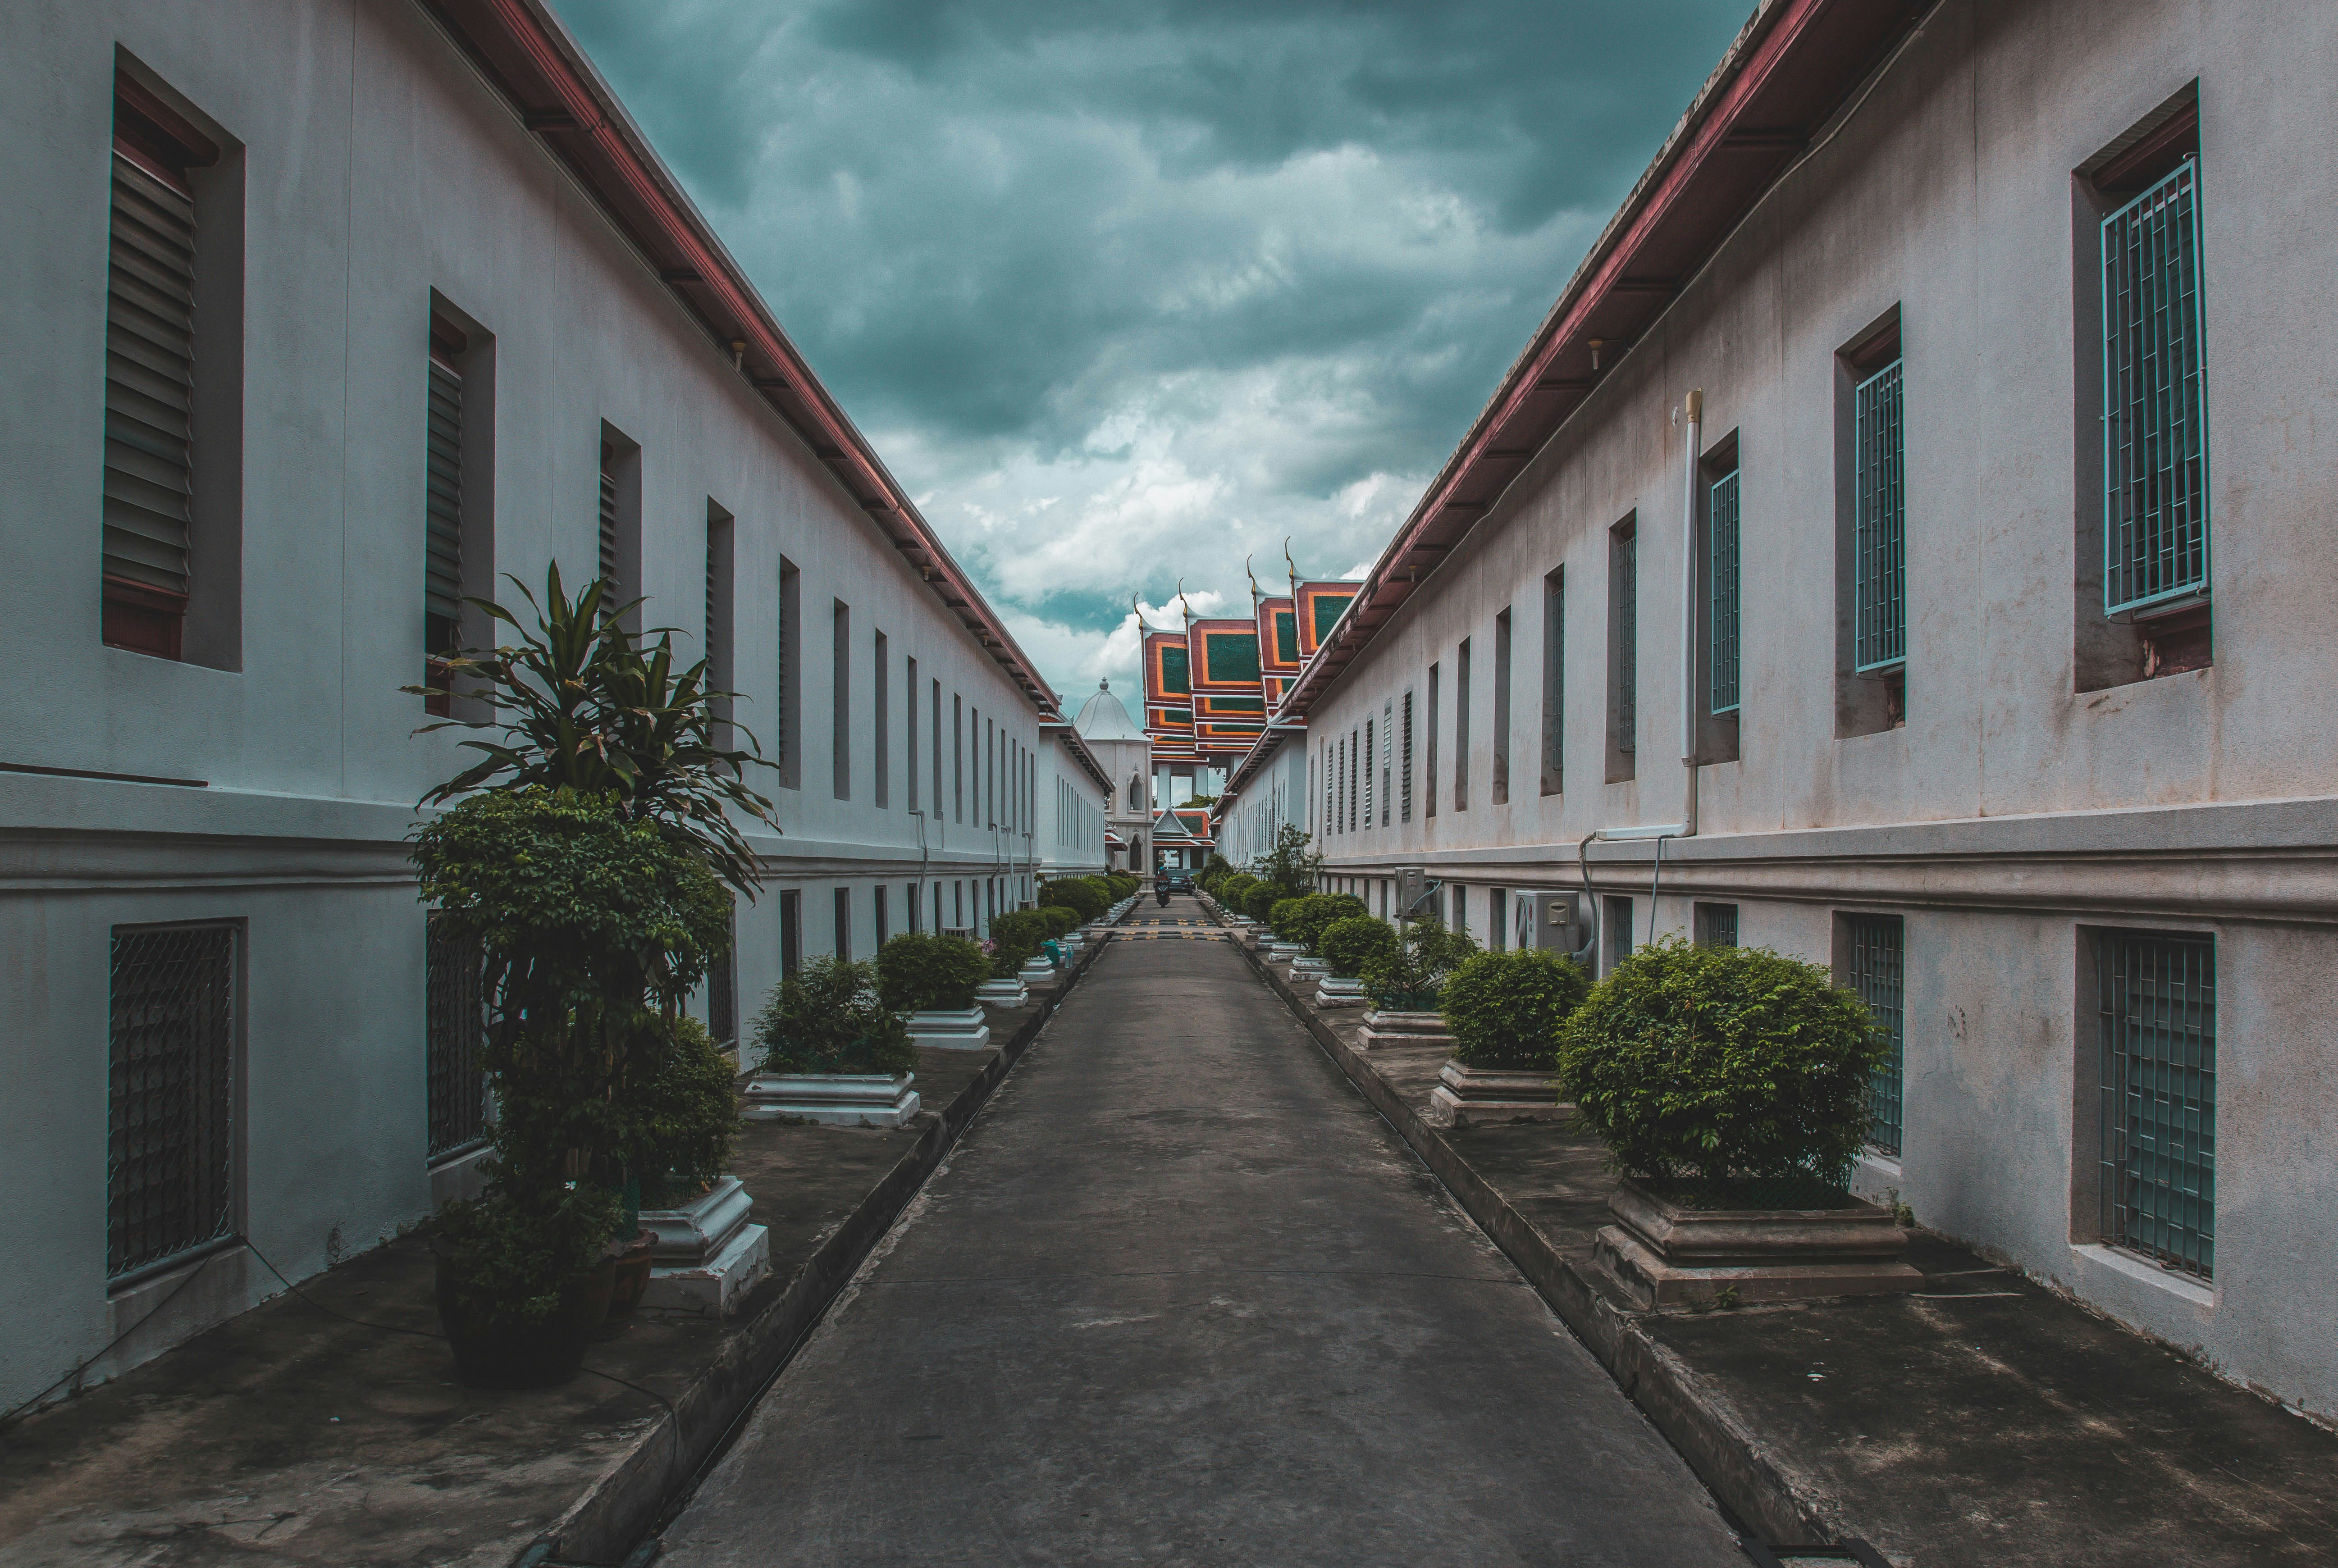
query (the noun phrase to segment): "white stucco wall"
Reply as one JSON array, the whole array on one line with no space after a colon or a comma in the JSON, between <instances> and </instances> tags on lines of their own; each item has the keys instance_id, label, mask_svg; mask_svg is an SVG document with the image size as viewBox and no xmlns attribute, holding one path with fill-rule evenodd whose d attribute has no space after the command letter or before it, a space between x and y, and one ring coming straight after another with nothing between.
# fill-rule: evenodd
<instances>
[{"instance_id":1,"label":"white stucco wall","mask_svg":"<svg viewBox=\"0 0 2338 1568\"><path fill-rule=\"evenodd\" d=\"M15 1152L25 1190L3 1231L18 1263L0 1289L0 1406L32 1395L134 1320L153 1294L107 1301L105 1244L109 931L123 924L223 918L244 923L239 1230L296 1280L426 1210L423 925L402 843L423 790L457 768L455 736L417 737L422 630L424 338L433 289L495 336L495 566L538 588L554 557L575 583L594 569L598 442L604 419L641 444L643 591L696 656L709 501L734 515L736 717L772 742L781 557L801 572L801 754L796 788L772 788L781 835L759 834L769 885L739 916L738 1003L750 1019L779 974L781 893L800 895L808 954L834 943L833 890L851 889L854 955L873 950L875 887L888 887L895 932L920 867L1013 906L1027 893L1032 791L988 782L1038 751L1038 714L416 5L261 0L229 13L190 0L34 1L0 59L0 109L17 151L0 171L13 221L0 234L0 337L12 374L0 379L0 531L10 548L0 599L41 669L0 697L0 763L204 781L201 789L0 772L1 932L0 1142ZM198 470L228 457L242 481L241 670L206 669L101 646L98 561L112 97L117 45L240 142L244 183L241 438L229 453L198 409ZM240 1255L223 1259L92 1376L138 1360L279 1287ZM984 728L938 817L933 814L929 708L933 680ZM851 606L850 797L832 789L830 605ZM889 789L873 800L875 633L888 638ZM925 854L908 777L907 661L916 661Z\"/></svg>"},{"instance_id":2,"label":"white stucco wall","mask_svg":"<svg viewBox=\"0 0 2338 1568\"><path fill-rule=\"evenodd\" d=\"M1950 0L1829 140L1770 193L1482 522L1305 716L1318 750L1441 669L1437 816L1428 817L1424 714L1412 823L1325 835L1332 875L1366 880L1410 864L1471 888L1477 926L1485 887L1574 886L1576 840L1594 829L1682 819L1678 732L1683 435L1673 416L1691 388L1704 389L1705 449L1736 433L1744 478L1742 759L1699 769L1700 837L1667 846L1657 928L1686 932L1697 899L1737 903L1743 940L1830 962L1836 911L1897 912L1907 919L1906 1152L1864 1179L1898 1187L1922 1220L1985 1246L2223 1369L2323 1413L2338 1415L2338 1330L2317 1307L2338 1236L2330 1187L2338 1112L2319 1087L2338 936L2331 784L2338 747L2328 669L2338 645L2327 503L2338 447L2330 324L2296 308L2300 259L2323 256L2338 176L2321 154L2338 113L2321 83L2338 57L2338 14L2261 4L2210 9L2170 0L2119 7ZM2211 669L2089 691L2073 647L2085 485L2080 320L2071 282L2092 222L2074 211L2073 171L2196 77L2200 105L2215 660ZM2096 1246L2080 1138L2094 1069L2094 1019L2076 981L2081 933L2097 926L2214 933L2219 977L2216 1279L2204 1286ZM1906 727L1837 738L1835 686L1836 351L1897 304L1906 373L1910 616ZM1640 556L1637 779L1606 781L1609 528L1636 514ZM1545 574L1566 573L1565 789L1539 793ZM1515 626L1509 801L1492 802L1494 618L1508 608ZM1632 895L1644 934L1652 864L1645 844L1595 849L1602 891ZM1473 640L1469 807L1453 808L1457 649Z\"/></svg>"}]
</instances>

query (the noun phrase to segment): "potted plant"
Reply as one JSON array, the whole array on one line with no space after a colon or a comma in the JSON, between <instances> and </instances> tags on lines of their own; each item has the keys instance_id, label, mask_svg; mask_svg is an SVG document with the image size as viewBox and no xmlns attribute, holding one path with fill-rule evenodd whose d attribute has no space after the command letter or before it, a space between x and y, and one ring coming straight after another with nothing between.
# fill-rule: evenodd
<instances>
[{"instance_id":1,"label":"potted plant","mask_svg":"<svg viewBox=\"0 0 2338 1568\"><path fill-rule=\"evenodd\" d=\"M1886 1047L1863 1002L1821 967L1764 949L1695 946L1674 937L1640 949L1606 977L1559 1032L1557 1063L1584 1125L1601 1138L1624 1179L1609 1203L1618 1222L1599 1231L1596 1257L1645 1306L1708 1303L1723 1293L1744 1302L1907 1289L1922 1277L1901 1259L1906 1240L1889 1210L1856 1200L1846 1191L1851 1168L1869 1132L1869 1077Z\"/></svg>"},{"instance_id":2,"label":"potted plant","mask_svg":"<svg viewBox=\"0 0 2338 1568\"><path fill-rule=\"evenodd\" d=\"M909 933L891 938L879 952L875 972L883 1005L894 1012L908 1014L908 1029L912 1044L948 1049L984 1049L989 1044L990 1032L975 994L990 975L989 961L976 942L950 934Z\"/></svg>"},{"instance_id":3,"label":"potted plant","mask_svg":"<svg viewBox=\"0 0 2338 1568\"><path fill-rule=\"evenodd\" d=\"M732 813L770 825L771 803L743 782L746 767L766 763L750 749L718 746L707 662L678 666L668 632L653 644L603 611L597 581L569 598L554 566L541 604L521 585L535 624L486 600L471 602L518 634L511 645L464 651L444 662L446 676L495 716L436 723L498 733L464 742L482 759L425 796L423 806L458 802L415 834L422 896L446 931L479 946L488 1010L486 1067L500 1109L482 1197L442 1213L436 1233L442 1313L466 1378L535 1382L572 1375L583 1353L581 1318L605 1311L616 1265L583 1267L587 1236L598 1224L602 1254L641 1250L640 1184L673 1129L657 1085L684 1042L681 1005L729 942L732 889L753 896L757 862Z\"/></svg>"},{"instance_id":4,"label":"potted plant","mask_svg":"<svg viewBox=\"0 0 2338 1568\"><path fill-rule=\"evenodd\" d=\"M1054 905L1072 908L1083 924L1103 916L1110 901L1102 891L1086 878L1058 878L1043 884L1039 890L1039 900L1042 905Z\"/></svg>"},{"instance_id":5,"label":"potted plant","mask_svg":"<svg viewBox=\"0 0 2338 1568\"><path fill-rule=\"evenodd\" d=\"M1350 894L1310 894L1298 901L1300 906L1286 934L1305 945L1306 954L1292 963L1292 977L1296 984L1302 976L1315 977L1328 972L1328 965L1320 953L1320 942L1322 932L1336 921L1369 914L1361 898Z\"/></svg>"},{"instance_id":6,"label":"potted plant","mask_svg":"<svg viewBox=\"0 0 2338 1568\"><path fill-rule=\"evenodd\" d=\"M1459 1126L1488 1121L1557 1121L1567 1112L1549 1089L1558 1027L1580 1006L1589 988L1588 978L1572 960L1543 949L1475 953L1455 967L1442 988L1439 1006L1455 1042L1454 1056L1444 1065L1427 1115L1433 1125Z\"/></svg>"},{"instance_id":7,"label":"potted plant","mask_svg":"<svg viewBox=\"0 0 2338 1568\"><path fill-rule=\"evenodd\" d=\"M757 1119L791 1117L834 1124L895 1128L905 1125L920 1108L914 1084L915 1048L900 1012L885 1000L876 965L824 956L808 961L775 988L753 1024L753 1037L761 1048L760 1065L747 1084L748 1116Z\"/></svg>"},{"instance_id":8,"label":"potted plant","mask_svg":"<svg viewBox=\"0 0 2338 1568\"><path fill-rule=\"evenodd\" d=\"M489 1006L485 1060L499 1108L483 1197L443 1214L437 1240L447 1330L466 1378L500 1377L488 1368L517 1335L534 1334L553 1348L515 1365L514 1378L572 1375L584 1349L572 1307L596 1296L604 1313L613 1281L585 1288L572 1278L590 1216L615 1216L594 1245L638 1237L623 1200L656 1144L650 1089L672 1051L678 1007L728 939L730 901L703 864L652 822L625 820L610 797L542 787L476 794L421 829L414 850L423 892L447 929L480 944ZM527 1270L570 1269L559 1277Z\"/></svg>"},{"instance_id":9,"label":"potted plant","mask_svg":"<svg viewBox=\"0 0 2338 1568\"><path fill-rule=\"evenodd\" d=\"M1393 1044L1441 1047L1449 1052L1457 1044L1439 1009L1442 988L1453 971L1479 950L1466 933L1452 932L1432 918L1422 916L1406 922L1395 950L1366 960L1360 972L1369 1005L1356 1044L1361 1051Z\"/></svg>"},{"instance_id":10,"label":"potted plant","mask_svg":"<svg viewBox=\"0 0 2338 1568\"><path fill-rule=\"evenodd\" d=\"M1323 928L1318 942L1329 970L1313 997L1318 1007L1338 1007L1361 1004L1366 998L1361 974L1365 965L1394 956L1401 947L1397 931L1386 922L1367 915L1354 915L1334 921Z\"/></svg>"}]
</instances>

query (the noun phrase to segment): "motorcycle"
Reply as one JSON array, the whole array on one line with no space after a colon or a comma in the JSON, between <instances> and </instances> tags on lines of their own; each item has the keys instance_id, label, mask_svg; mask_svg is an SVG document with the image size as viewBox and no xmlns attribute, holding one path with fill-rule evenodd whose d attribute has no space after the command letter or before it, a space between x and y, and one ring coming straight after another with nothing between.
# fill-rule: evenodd
<instances>
[{"instance_id":1,"label":"motorcycle","mask_svg":"<svg viewBox=\"0 0 2338 1568\"><path fill-rule=\"evenodd\" d=\"M1170 890L1166 882L1156 884L1155 890L1158 905L1164 907L1169 901Z\"/></svg>"}]
</instances>

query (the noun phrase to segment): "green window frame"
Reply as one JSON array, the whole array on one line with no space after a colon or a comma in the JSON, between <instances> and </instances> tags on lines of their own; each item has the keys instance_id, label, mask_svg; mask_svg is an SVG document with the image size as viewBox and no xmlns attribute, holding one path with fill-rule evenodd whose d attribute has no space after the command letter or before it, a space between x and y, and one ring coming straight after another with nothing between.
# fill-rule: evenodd
<instances>
[{"instance_id":1,"label":"green window frame","mask_svg":"<svg viewBox=\"0 0 2338 1568\"><path fill-rule=\"evenodd\" d=\"M1854 432L1855 670L1866 673L1904 665L1906 654L1906 601L1905 469L1902 360L1895 359L1854 387Z\"/></svg>"},{"instance_id":2,"label":"green window frame","mask_svg":"<svg viewBox=\"0 0 2338 1568\"><path fill-rule=\"evenodd\" d=\"M1869 1143L1880 1152L1897 1158L1901 1152L1904 1130L1904 919L1896 916L1859 915L1846 917L1850 987L1867 1004L1871 1020L1887 1040L1887 1056L1871 1072Z\"/></svg>"},{"instance_id":3,"label":"green window frame","mask_svg":"<svg viewBox=\"0 0 2338 1568\"><path fill-rule=\"evenodd\" d=\"M2106 613L2117 615L2207 593L2209 583L2210 513L2199 234L2199 172L2196 159L2188 159L2102 221Z\"/></svg>"},{"instance_id":4,"label":"green window frame","mask_svg":"<svg viewBox=\"0 0 2338 1568\"><path fill-rule=\"evenodd\" d=\"M1711 484L1709 502L1709 561L1710 710L1715 717L1738 711L1740 700L1740 471L1734 468Z\"/></svg>"},{"instance_id":5,"label":"green window frame","mask_svg":"<svg viewBox=\"0 0 2338 1568\"><path fill-rule=\"evenodd\" d=\"M2214 1278L2216 956L2212 936L2107 930L2097 934L2101 1230L2106 1240L2182 1272Z\"/></svg>"}]
</instances>

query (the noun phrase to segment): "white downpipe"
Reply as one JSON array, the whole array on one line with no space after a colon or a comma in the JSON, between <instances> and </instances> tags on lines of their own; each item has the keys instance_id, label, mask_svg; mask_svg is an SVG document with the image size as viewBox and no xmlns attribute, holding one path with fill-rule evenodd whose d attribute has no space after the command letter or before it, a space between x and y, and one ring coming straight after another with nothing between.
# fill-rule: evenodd
<instances>
[{"instance_id":1,"label":"white downpipe","mask_svg":"<svg viewBox=\"0 0 2338 1568\"><path fill-rule=\"evenodd\" d=\"M1691 389L1685 399L1680 636L1680 743L1685 779L1684 818L1679 823L1596 828L1578 843L1578 864L1585 891L1588 937L1577 958L1596 958L1603 916L1587 872L1587 842L1657 841L1651 890L1650 935L1653 941L1655 926L1655 895L1661 880L1662 840L1695 836L1699 815L1696 751L1695 615L1696 528L1701 454L1702 388Z\"/></svg>"}]
</instances>

